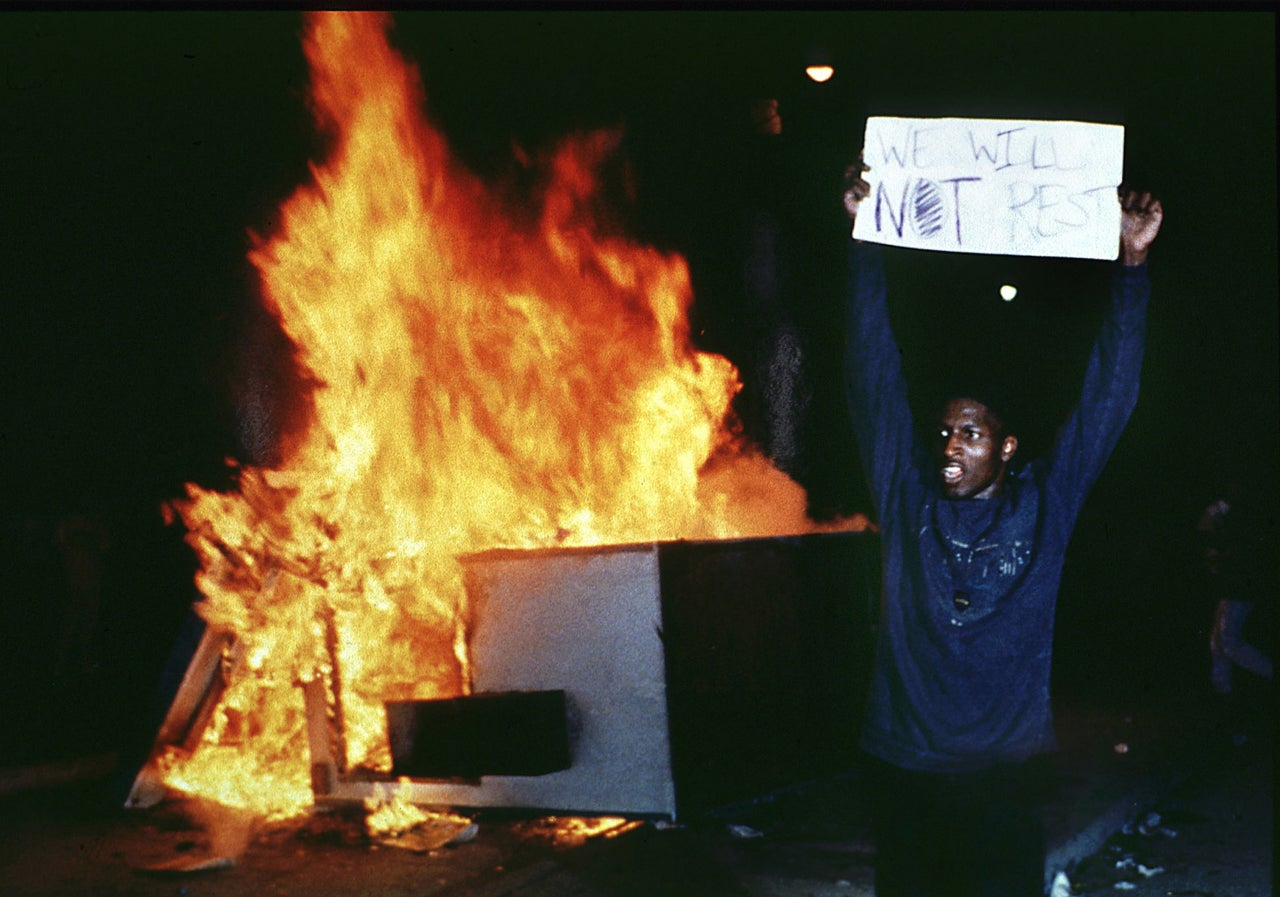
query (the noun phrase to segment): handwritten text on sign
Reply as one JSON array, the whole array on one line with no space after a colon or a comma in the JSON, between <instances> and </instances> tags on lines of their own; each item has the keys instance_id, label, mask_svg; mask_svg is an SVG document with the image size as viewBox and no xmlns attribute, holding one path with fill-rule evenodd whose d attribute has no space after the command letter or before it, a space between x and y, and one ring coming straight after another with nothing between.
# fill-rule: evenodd
<instances>
[{"instance_id":1,"label":"handwritten text on sign","mask_svg":"<svg viewBox=\"0 0 1280 897\"><path fill-rule=\"evenodd\" d=\"M1113 259L1118 255L1120 214L1117 191L1122 175L1124 130L1122 126L1061 121L871 117L867 122L863 152L871 194L862 204L852 233L856 239L917 248L975 253Z\"/></svg>"}]
</instances>

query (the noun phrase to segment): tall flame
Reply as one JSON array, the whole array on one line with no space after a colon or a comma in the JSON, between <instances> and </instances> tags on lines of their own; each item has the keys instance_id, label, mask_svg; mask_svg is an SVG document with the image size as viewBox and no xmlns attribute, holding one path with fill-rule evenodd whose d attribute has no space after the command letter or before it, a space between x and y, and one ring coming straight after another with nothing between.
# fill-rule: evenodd
<instances>
[{"instance_id":1,"label":"tall flame","mask_svg":"<svg viewBox=\"0 0 1280 897\"><path fill-rule=\"evenodd\" d=\"M808 531L803 491L733 434L727 424L738 375L727 359L694 350L688 329L689 275L683 259L610 234L598 214L601 164L615 148L619 135L608 131L566 138L551 156L533 220L460 166L426 118L419 75L387 43L388 15L362 12L313 14L303 35L317 125L332 139L328 156L282 206L280 229L252 251L266 303L292 341L314 387L310 419L274 468L242 467L235 492L217 493L189 484L187 499L174 502L200 560L201 614L212 624L235 631L243 655L228 667L229 685L197 751L168 753L161 765L169 786L273 816L293 815L311 805L305 714L299 683L329 681L339 669L346 764L388 769L382 702L461 694L467 679L459 624L463 590L459 555L494 547L528 547L776 534Z\"/></svg>"}]
</instances>

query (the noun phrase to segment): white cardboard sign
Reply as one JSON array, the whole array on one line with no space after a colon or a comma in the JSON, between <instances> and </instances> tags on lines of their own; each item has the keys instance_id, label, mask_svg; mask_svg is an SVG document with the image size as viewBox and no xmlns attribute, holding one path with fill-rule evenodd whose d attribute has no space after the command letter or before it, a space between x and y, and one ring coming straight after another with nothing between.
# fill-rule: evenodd
<instances>
[{"instance_id":1,"label":"white cardboard sign","mask_svg":"<svg viewBox=\"0 0 1280 897\"><path fill-rule=\"evenodd\" d=\"M872 117L867 120L863 151L871 193L861 204L852 233L858 240L924 249L991 254L1113 259L1118 257L1120 221L1118 189L1122 177L1124 130L1122 126L1079 122L993 119Z\"/></svg>"}]
</instances>

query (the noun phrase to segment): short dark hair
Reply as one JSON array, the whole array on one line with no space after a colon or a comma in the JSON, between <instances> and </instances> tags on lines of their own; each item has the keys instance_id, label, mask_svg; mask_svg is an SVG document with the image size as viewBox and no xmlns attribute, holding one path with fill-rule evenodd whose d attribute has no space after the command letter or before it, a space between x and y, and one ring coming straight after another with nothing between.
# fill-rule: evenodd
<instances>
[{"instance_id":1,"label":"short dark hair","mask_svg":"<svg viewBox=\"0 0 1280 897\"><path fill-rule=\"evenodd\" d=\"M936 392L930 410L931 414L937 415L954 399L963 398L970 399L983 405L999 424L1002 436L1019 435L1023 416L1017 394L1001 380L978 377L952 379Z\"/></svg>"}]
</instances>

